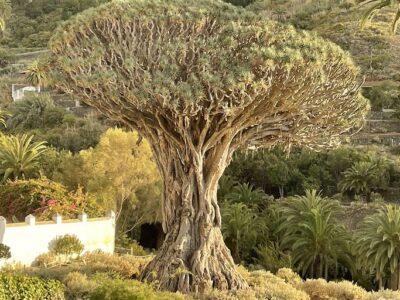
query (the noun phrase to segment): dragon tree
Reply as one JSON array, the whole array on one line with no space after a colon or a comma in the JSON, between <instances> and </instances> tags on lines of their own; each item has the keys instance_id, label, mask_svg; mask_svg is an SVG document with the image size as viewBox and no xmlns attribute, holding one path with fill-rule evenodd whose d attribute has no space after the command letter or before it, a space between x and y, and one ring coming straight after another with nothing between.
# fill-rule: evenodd
<instances>
[{"instance_id":1,"label":"dragon tree","mask_svg":"<svg viewBox=\"0 0 400 300\"><path fill-rule=\"evenodd\" d=\"M366 100L360 95L357 69L348 55L337 46L322 39L311 33L297 31L291 27L263 20L255 15L217 0L117 0L78 15L58 29L50 43L56 87L73 94L109 117L139 132L151 145L157 165L164 181L163 214L163 229L167 236L158 254L142 273L141 278L150 282L157 280L162 288L174 291L197 292L209 287L224 289L244 288L248 285L236 270L230 252L224 243L221 231L221 215L217 200L218 181L237 149L300 145L315 148L334 146L339 143L342 135L361 126L368 107Z\"/></svg>"}]
</instances>

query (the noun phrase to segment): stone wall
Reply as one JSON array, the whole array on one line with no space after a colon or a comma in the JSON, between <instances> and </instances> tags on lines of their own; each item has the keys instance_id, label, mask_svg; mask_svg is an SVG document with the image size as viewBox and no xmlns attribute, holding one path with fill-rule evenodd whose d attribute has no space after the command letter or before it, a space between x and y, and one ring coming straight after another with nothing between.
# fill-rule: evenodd
<instances>
[{"instance_id":1,"label":"stone wall","mask_svg":"<svg viewBox=\"0 0 400 300\"><path fill-rule=\"evenodd\" d=\"M59 215L54 216L53 221L43 222L36 222L35 217L30 215L25 218L25 223L13 223L7 224L5 217L0 217L0 242L10 247L12 258L7 262L17 262L27 266L31 265L39 255L49 251L52 243L57 237L68 234L77 236L84 246L84 252L89 252L97 250L107 253L113 253L115 240L115 214L111 211L106 217L89 219L86 214L80 215L79 219L65 220Z\"/></svg>"}]
</instances>

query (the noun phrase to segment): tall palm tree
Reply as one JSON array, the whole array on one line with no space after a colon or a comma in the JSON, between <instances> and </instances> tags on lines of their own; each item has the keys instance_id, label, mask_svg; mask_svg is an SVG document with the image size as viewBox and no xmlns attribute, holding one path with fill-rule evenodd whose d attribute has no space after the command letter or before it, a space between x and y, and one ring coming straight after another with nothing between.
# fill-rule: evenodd
<instances>
[{"instance_id":1,"label":"tall palm tree","mask_svg":"<svg viewBox=\"0 0 400 300\"><path fill-rule=\"evenodd\" d=\"M11 12L11 5L10 0L0 0L0 31L3 31L5 28L5 24L8 17L10 16Z\"/></svg>"},{"instance_id":2,"label":"tall palm tree","mask_svg":"<svg viewBox=\"0 0 400 300\"><path fill-rule=\"evenodd\" d=\"M247 183L238 184L233 187L231 191L226 197L226 199L232 202L239 203L243 203L248 206L254 208L261 207L267 199L267 195L260 188L256 188L252 185Z\"/></svg>"},{"instance_id":3,"label":"tall palm tree","mask_svg":"<svg viewBox=\"0 0 400 300\"><path fill-rule=\"evenodd\" d=\"M28 82L34 86L36 86L38 92L40 92L42 87L46 86L47 85L49 81L48 76L48 72L46 64L42 61L40 60L36 60L29 66L25 72L26 73Z\"/></svg>"},{"instance_id":4,"label":"tall palm tree","mask_svg":"<svg viewBox=\"0 0 400 300\"><path fill-rule=\"evenodd\" d=\"M392 6L396 8L396 13L394 17L392 22L391 29L392 34L395 34L397 29L400 18L400 0L367 0L363 2L362 3L363 6L368 6L367 10L363 14L361 22L362 26L368 21L372 19L377 12L381 9L387 7Z\"/></svg>"},{"instance_id":5,"label":"tall palm tree","mask_svg":"<svg viewBox=\"0 0 400 300\"><path fill-rule=\"evenodd\" d=\"M27 173L27 172L35 170L37 167L41 156L46 150L45 142L32 142L33 136L24 135L18 136L7 136L3 135L0 139L0 174L3 174L2 182L10 178L17 180L22 177L23 179Z\"/></svg>"},{"instance_id":6,"label":"tall palm tree","mask_svg":"<svg viewBox=\"0 0 400 300\"><path fill-rule=\"evenodd\" d=\"M377 213L366 217L359 226L355 234L355 245L354 249L357 254L359 264L364 267L375 273L380 286L378 287L383 288L383 277L385 273L390 273L390 279L389 287L394 290L400 290L400 208L392 205L388 205Z\"/></svg>"},{"instance_id":7,"label":"tall palm tree","mask_svg":"<svg viewBox=\"0 0 400 300\"><path fill-rule=\"evenodd\" d=\"M372 191L385 186L385 178L386 162L382 160L372 159L368 160L355 163L352 167L343 172L343 177L338 184L341 191L344 192L352 192L358 195L365 195L368 202Z\"/></svg>"},{"instance_id":8,"label":"tall palm tree","mask_svg":"<svg viewBox=\"0 0 400 300\"><path fill-rule=\"evenodd\" d=\"M328 278L328 272L330 268L336 267L336 274L339 263L352 270L352 265L349 246L350 239L345 229L344 225L340 223L343 211L338 201L326 198L322 198L315 190L306 191L306 196L297 196L289 198L281 202L278 208L282 219L277 231L283 233L281 245L282 249L291 251L292 262L302 274L304 276Z\"/></svg>"},{"instance_id":9,"label":"tall palm tree","mask_svg":"<svg viewBox=\"0 0 400 300\"><path fill-rule=\"evenodd\" d=\"M256 245L258 237L263 235L264 227L262 221L253 210L242 203L233 203L225 202L222 206L222 216L223 220L222 231L226 242L232 252L233 257L236 262L240 262L249 251Z\"/></svg>"}]
</instances>

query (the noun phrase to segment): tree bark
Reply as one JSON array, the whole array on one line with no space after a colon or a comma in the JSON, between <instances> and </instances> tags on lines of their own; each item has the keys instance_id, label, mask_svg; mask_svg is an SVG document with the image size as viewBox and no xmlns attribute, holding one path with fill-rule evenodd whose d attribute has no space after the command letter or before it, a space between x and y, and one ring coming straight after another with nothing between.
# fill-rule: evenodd
<instances>
[{"instance_id":1,"label":"tree bark","mask_svg":"<svg viewBox=\"0 0 400 300\"><path fill-rule=\"evenodd\" d=\"M164 180L163 215L163 229L166 235L163 245L153 261L149 263L141 275L142 280L150 282L157 281L160 288L172 291L180 291L185 293L200 292L207 288L230 289L238 289L247 287L247 283L237 271L229 249L225 245L221 231L221 216L217 201L217 190L218 180L222 174L227 164L227 155L213 156L221 159L211 161L207 161L198 153L193 155L193 151L185 150L175 150L171 147L161 146L151 143L154 148L156 159ZM205 175L206 165L213 165L212 169L217 171L209 171ZM223 152L230 149L222 149Z\"/></svg>"}]
</instances>

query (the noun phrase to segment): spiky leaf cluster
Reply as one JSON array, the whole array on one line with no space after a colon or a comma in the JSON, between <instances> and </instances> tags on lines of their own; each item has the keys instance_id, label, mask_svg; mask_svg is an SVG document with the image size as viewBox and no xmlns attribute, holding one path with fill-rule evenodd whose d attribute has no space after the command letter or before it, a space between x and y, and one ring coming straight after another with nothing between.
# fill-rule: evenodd
<instances>
[{"instance_id":1,"label":"spiky leaf cluster","mask_svg":"<svg viewBox=\"0 0 400 300\"><path fill-rule=\"evenodd\" d=\"M297 31L289 26L265 21L241 8L237 8L219 1L201 0L130 0L116 1L85 12L70 21L60 28L50 43L57 85L62 90L73 93L109 116L139 130L145 137L156 141L161 133L177 146L184 146L190 142L205 153L220 143L228 143L233 150L243 146L263 147L281 143L286 145L303 144L311 147L336 144L341 134L348 132L351 128L360 126L368 105L358 92L357 70L348 55L337 46L322 39L311 33Z\"/></svg>"}]
</instances>

